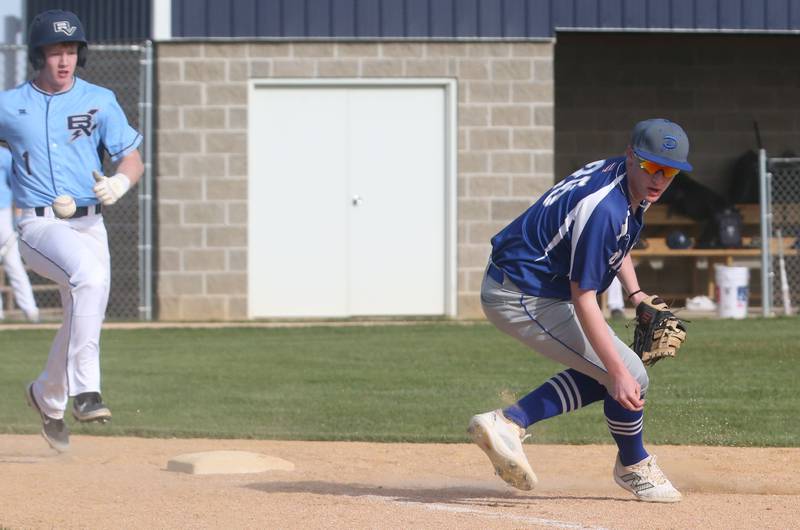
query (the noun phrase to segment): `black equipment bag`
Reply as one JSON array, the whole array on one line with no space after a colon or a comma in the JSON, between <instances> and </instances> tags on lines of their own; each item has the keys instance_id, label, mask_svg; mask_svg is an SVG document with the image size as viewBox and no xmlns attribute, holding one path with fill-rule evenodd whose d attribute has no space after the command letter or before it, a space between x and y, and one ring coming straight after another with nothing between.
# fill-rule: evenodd
<instances>
[{"instance_id":1,"label":"black equipment bag","mask_svg":"<svg viewBox=\"0 0 800 530\"><path fill-rule=\"evenodd\" d=\"M725 248L740 248L742 245L742 217L738 210L734 208L728 208L716 214L714 219L716 224L716 230L719 241L719 246Z\"/></svg>"}]
</instances>

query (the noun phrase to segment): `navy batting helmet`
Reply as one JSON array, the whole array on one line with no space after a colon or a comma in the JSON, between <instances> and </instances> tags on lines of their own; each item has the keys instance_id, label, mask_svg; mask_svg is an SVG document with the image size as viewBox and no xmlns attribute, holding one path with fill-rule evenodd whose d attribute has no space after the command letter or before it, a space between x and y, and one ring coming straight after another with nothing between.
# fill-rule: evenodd
<instances>
[{"instance_id":1,"label":"navy batting helmet","mask_svg":"<svg viewBox=\"0 0 800 530\"><path fill-rule=\"evenodd\" d=\"M666 240L667 246L671 249L686 249L690 247L692 243L690 239L682 231L676 230L669 233Z\"/></svg>"},{"instance_id":2,"label":"navy batting helmet","mask_svg":"<svg viewBox=\"0 0 800 530\"><path fill-rule=\"evenodd\" d=\"M61 10L50 10L38 14L31 23L28 33L28 58L34 69L39 70L44 66L44 55L41 48L48 45L66 42L78 42L78 66L85 66L87 54L87 42L81 21L73 12Z\"/></svg>"}]
</instances>

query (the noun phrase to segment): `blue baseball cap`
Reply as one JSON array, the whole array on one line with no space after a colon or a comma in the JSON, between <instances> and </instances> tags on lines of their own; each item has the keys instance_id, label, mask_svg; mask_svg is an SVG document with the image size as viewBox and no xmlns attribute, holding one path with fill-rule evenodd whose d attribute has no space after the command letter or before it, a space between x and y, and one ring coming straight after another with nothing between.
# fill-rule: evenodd
<instances>
[{"instance_id":1,"label":"blue baseball cap","mask_svg":"<svg viewBox=\"0 0 800 530\"><path fill-rule=\"evenodd\" d=\"M635 154L641 158L665 166L677 168L684 171L692 171L693 167L687 160L689 152L689 139L685 132L678 124L662 118L655 118L638 122L632 131L631 146Z\"/></svg>"}]
</instances>

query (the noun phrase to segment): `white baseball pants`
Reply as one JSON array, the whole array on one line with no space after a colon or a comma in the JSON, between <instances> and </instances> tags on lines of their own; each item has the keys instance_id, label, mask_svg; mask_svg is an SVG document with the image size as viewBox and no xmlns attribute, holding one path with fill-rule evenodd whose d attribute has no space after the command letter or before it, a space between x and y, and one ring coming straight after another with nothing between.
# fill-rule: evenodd
<instances>
[{"instance_id":1,"label":"white baseball pants","mask_svg":"<svg viewBox=\"0 0 800 530\"><path fill-rule=\"evenodd\" d=\"M20 256L18 243L14 242L8 248L5 254L1 259L18 307L22 310L28 320L33 321L38 320L38 310L28 276ZM13 209L9 208L0 208L0 245L4 245L8 241L15 236L13 224ZM0 296L0 320L4 317L2 296Z\"/></svg>"},{"instance_id":2,"label":"white baseball pants","mask_svg":"<svg viewBox=\"0 0 800 530\"><path fill-rule=\"evenodd\" d=\"M53 341L45 367L34 384L35 397L45 414L56 419L62 418L69 398L85 392L100 392L99 338L108 300L110 284L110 259L106 230L102 215L90 212L87 216L65 220L56 218L49 207L44 209L45 216L36 216L34 209L24 209L20 222L20 249L26 262L34 271L58 284L62 300L63 322Z\"/></svg>"}]
</instances>

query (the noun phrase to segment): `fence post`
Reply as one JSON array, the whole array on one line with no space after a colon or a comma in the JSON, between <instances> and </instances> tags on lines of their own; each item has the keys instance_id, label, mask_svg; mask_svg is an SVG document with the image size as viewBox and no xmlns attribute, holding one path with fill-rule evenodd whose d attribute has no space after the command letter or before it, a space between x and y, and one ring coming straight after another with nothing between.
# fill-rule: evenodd
<instances>
[{"instance_id":1,"label":"fence post","mask_svg":"<svg viewBox=\"0 0 800 530\"><path fill-rule=\"evenodd\" d=\"M148 40L144 43L140 57L140 121L143 137L143 155L144 173L140 183L139 192L139 272L140 276L139 293L139 316L141 320L149 321L153 319L152 310L152 189L153 183L152 166L153 138L152 134L153 124L153 59L152 42Z\"/></svg>"}]
</instances>

